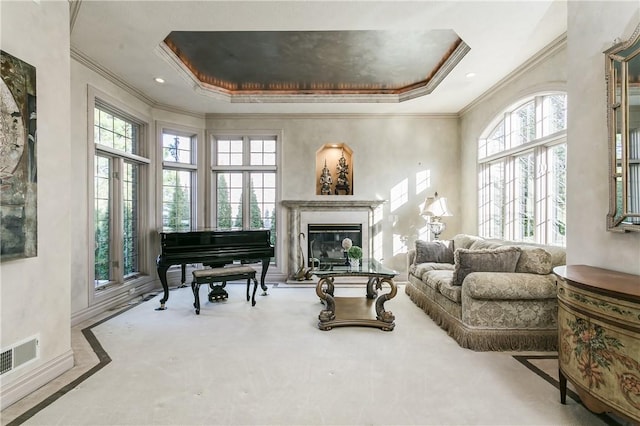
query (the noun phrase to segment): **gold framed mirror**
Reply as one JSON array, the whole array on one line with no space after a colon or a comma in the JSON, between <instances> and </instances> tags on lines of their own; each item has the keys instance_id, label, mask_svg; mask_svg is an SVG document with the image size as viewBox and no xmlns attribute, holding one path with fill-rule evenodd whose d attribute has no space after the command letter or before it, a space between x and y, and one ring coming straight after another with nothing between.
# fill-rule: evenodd
<instances>
[{"instance_id":1,"label":"gold framed mirror","mask_svg":"<svg viewBox=\"0 0 640 426\"><path fill-rule=\"evenodd\" d=\"M616 44L604 52L606 60L607 106L609 156L610 206L607 218L607 230L619 232L640 231L640 23L630 39Z\"/></svg>"}]
</instances>

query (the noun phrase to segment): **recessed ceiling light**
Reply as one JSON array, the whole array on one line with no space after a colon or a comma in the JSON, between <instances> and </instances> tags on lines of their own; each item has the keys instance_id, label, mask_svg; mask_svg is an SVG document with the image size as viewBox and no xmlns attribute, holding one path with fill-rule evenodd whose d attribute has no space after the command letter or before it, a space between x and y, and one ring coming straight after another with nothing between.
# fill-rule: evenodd
<instances>
[{"instance_id":1,"label":"recessed ceiling light","mask_svg":"<svg viewBox=\"0 0 640 426\"><path fill-rule=\"evenodd\" d=\"M164 79L160 77L157 77L153 80L156 81L158 83L164 83L165 81Z\"/></svg>"},{"instance_id":2,"label":"recessed ceiling light","mask_svg":"<svg viewBox=\"0 0 640 426\"><path fill-rule=\"evenodd\" d=\"M472 72L470 72L466 74L467 79L468 78L472 78L476 76L476 73Z\"/></svg>"}]
</instances>

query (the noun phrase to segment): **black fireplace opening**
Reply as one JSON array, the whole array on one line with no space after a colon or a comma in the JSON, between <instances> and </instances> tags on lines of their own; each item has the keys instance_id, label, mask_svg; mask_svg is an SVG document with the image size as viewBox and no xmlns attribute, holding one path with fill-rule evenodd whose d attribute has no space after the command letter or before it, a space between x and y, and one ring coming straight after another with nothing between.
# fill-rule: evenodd
<instances>
[{"instance_id":1,"label":"black fireplace opening","mask_svg":"<svg viewBox=\"0 0 640 426\"><path fill-rule=\"evenodd\" d=\"M350 238L353 244L362 247L362 224L308 224L308 252L308 267L317 267L321 264L342 264L346 262L346 257L342 245L342 241L346 238Z\"/></svg>"}]
</instances>

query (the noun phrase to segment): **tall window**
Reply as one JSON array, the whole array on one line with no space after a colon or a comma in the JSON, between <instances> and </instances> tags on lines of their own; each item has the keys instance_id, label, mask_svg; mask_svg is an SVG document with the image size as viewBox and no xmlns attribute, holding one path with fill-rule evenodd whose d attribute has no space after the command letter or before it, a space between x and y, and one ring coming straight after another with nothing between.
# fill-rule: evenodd
<instances>
[{"instance_id":1,"label":"tall window","mask_svg":"<svg viewBox=\"0 0 640 426\"><path fill-rule=\"evenodd\" d=\"M214 223L218 229L271 229L271 243L275 245L276 231L277 173L277 137L272 135L258 136L215 137L213 141L213 164L212 168L215 190Z\"/></svg>"},{"instance_id":2,"label":"tall window","mask_svg":"<svg viewBox=\"0 0 640 426\"><path fill-rule=\"evenodd\" d=\"M542 243L565 246L566 188L566 123L567 99L564 93L543 94L522 100L502 113L484 133L478 144L479 184L479 234L483 237Z\"/></svg>"},{"instance_id":3,"label":"tall window","mask_svg":"<svg viewBox=\"0 0 640 426\"><path fill-rule=\"evenodd\" d=\"M182 231L191 229L195 222L193 212L194 192L197 166L194 146L197 139L192 135L186 135L171 131L163 131L162 138L163 167L162 208L163 231Z\"/></svg>"},{"instance_id":4,"label":"tall window","mask_svg":"<svg viewBox=\"0 0 640 426\"><path fill-rule=\"evenodd\" d=\"M94 165L94 287L100 288L110 284L121 283L140 275L141 234L140 219L142 215L140 198L144 191L141 175L149 160L142 156L141 144L143 128L142 124L111 107L96 100L94 111L94 144L95 148Z\"/></svg>"}]
</instances>

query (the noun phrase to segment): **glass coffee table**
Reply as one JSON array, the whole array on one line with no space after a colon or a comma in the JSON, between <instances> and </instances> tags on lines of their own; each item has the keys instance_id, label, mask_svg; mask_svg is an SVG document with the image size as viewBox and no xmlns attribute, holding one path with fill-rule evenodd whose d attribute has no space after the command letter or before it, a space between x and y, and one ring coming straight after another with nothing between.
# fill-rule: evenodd
<instances>
[{"instance_id":1,"label":"glass coffee table","mask_svg":"<svg viewBox=\"0 0 640 426\"><path fill-rule=\"evenodd\" d=\"M316 293L325 306L319 315L318 327L322 330L330 330L334 327L347 326L363 326L380 328L385 331L391 331L395 326L393 313L385 310L384 303L397 295L397 287L393 280L397 272L384 266L374 259L363 259L359 266L320 263L313 273L319 278L316 288ZM366 297L334 297L335 288L334 283L335 279L341 277L361 277L366 278ZM378 291L382 290L384 284L389 285L390 292L378 295Z\"/></svg>"}]
</instances>

